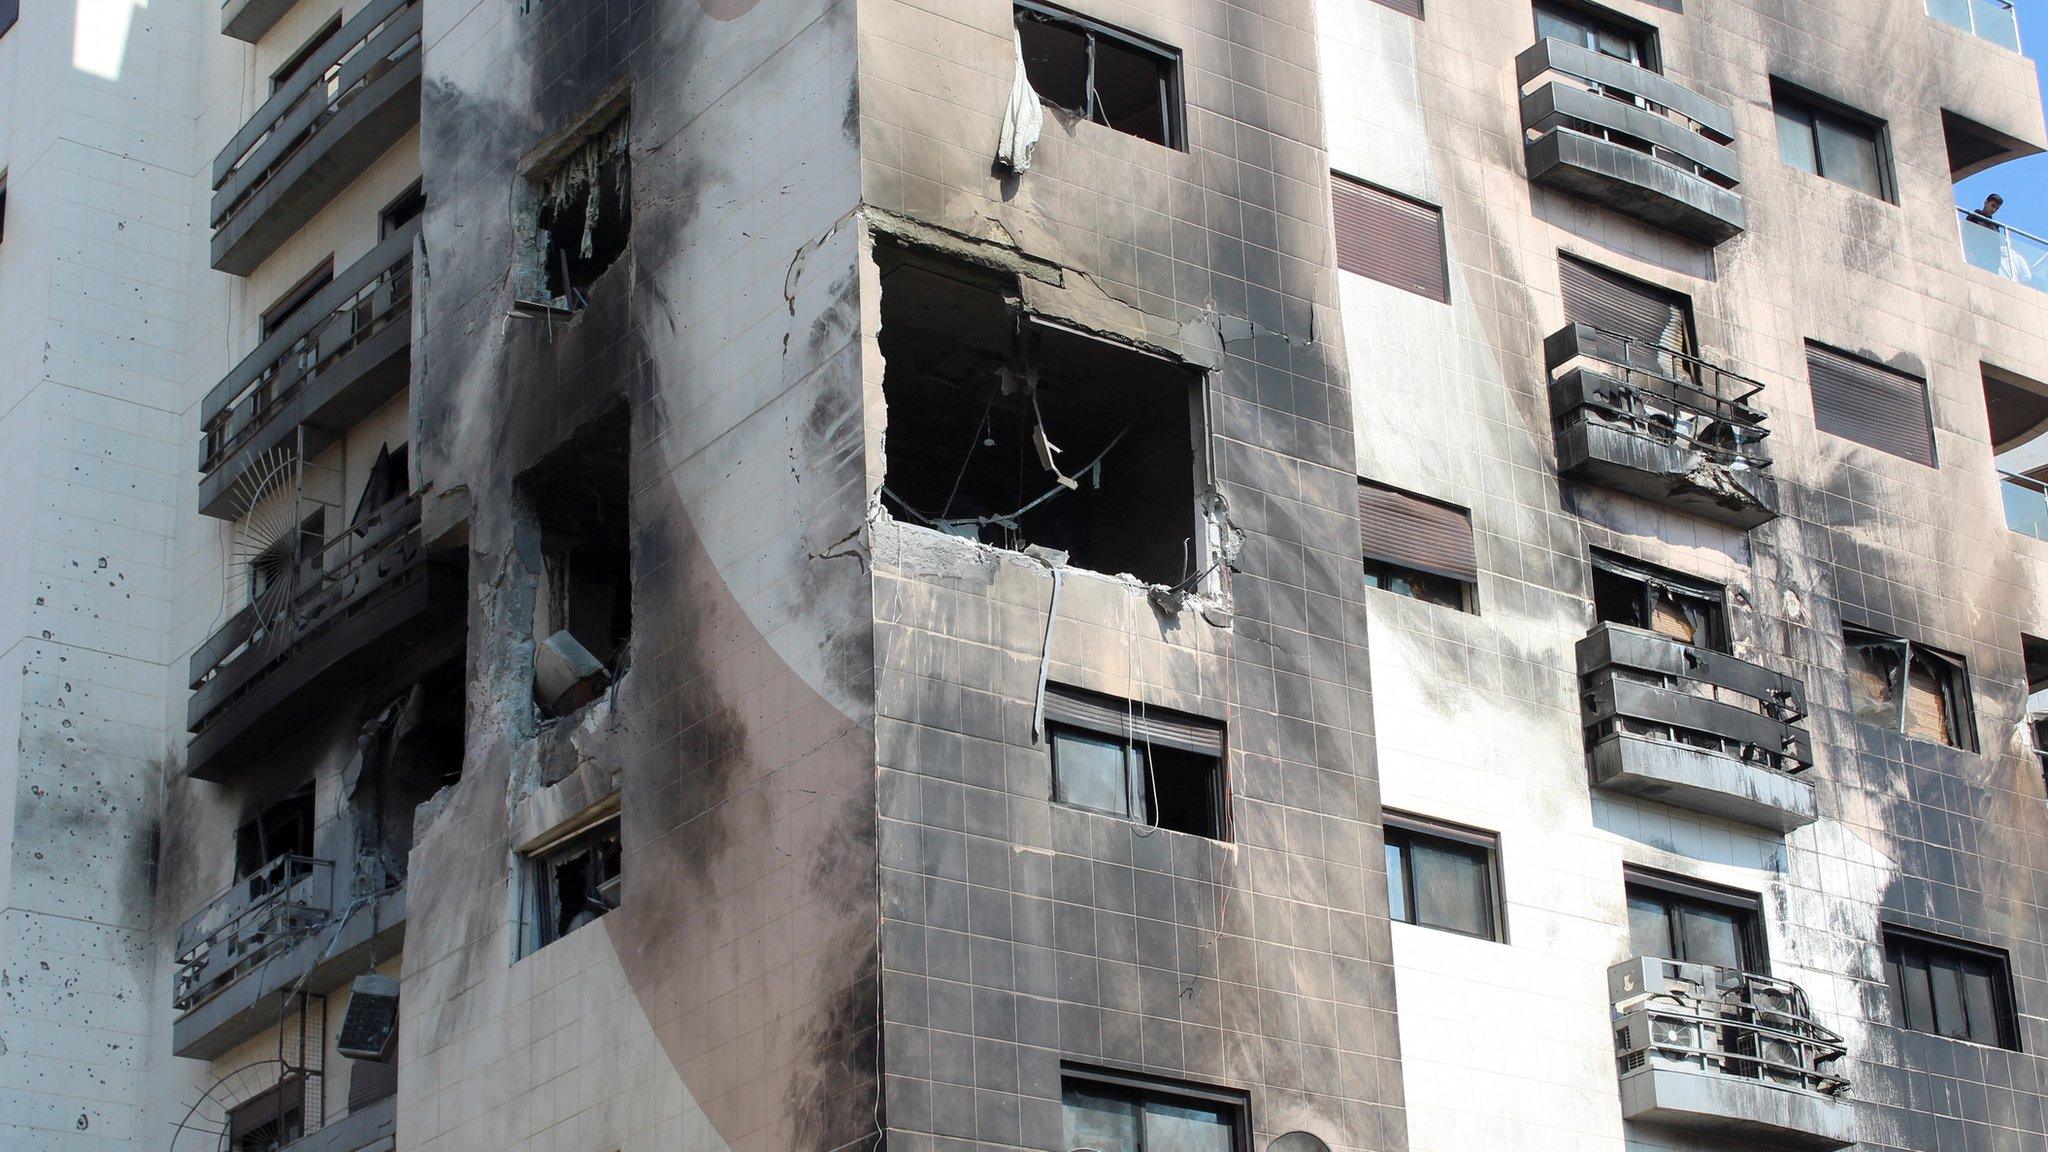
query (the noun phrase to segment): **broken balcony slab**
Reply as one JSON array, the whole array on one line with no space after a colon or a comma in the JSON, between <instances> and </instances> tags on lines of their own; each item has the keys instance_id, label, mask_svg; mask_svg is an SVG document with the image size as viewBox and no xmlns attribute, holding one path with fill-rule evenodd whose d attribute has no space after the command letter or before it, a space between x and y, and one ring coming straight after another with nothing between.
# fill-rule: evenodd
<instances>
[{"instance_id":1,"label":"broken balcony slab","mask_svg":"<svg viewBox=\"0 0 2048 1152\"><path fill-rule=\"evenodd\" d=\"M1816 820L1814 789L1797 776L1813 763L1809 737L1796 723L1806 712L1801 682L1725 653L1690 645L1641 629L1604 622L1578 643L1582 709L1591 772L1595 786L1782 833Z\"/></svg>"},{"instance_id":2,"label":"broken balcony slab","mask_svg":"<svg viewBox=\"0 0 2048 1152\"><path fill-rule=\"evenodd\" d=\"M1745 531L1778 517L1778 486L1771 474L1764 414L1750 402L1762 384L1679 350L1656 346L1585 324L1571 324L1545 341L1559 473Z\"/></svg>"}]
</instances>

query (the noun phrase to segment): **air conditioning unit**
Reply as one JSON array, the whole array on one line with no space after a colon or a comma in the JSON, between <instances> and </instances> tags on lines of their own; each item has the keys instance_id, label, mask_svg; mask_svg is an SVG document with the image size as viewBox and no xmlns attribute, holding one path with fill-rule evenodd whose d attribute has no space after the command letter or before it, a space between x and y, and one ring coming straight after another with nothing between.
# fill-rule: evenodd
<instances>
[{"instance_id":1,"label":"air conditioning unit","mask_svg":"<svg viewBox=\"0 0 2048 1152\"><path fill-rule=\"evenodd\" d=\"M399 982L394 978L376 975L365 975L355 979L337 1040L337 1052L348 1059L384 1062L391 1060L395 1044L399 1004Z\"/></svg>"}]
</instances>

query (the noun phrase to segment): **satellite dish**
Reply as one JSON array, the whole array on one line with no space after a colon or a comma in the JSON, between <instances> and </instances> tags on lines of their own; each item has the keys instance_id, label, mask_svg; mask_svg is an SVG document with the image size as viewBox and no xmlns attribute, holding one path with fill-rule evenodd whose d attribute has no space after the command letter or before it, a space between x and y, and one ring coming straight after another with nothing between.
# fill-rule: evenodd
<instances>
[{"instance_id":1,"label":"satellite dish","mask_svg":"<svg viewBox=\"0 0 2048 1152\"><path fill-rule=\"evenodd\" d=\"M230 1152L230 1116L234 1110L264 1094L277 1089L292 1071L281 1059L260 1060L240 1067L219 1078L192 1103L183 1118L173 1126L168 1152Z\"/></svg>"},{"instance_id":2,"label":"satellite dish","mask_svg":"<svg viewBox=\"0 0 2048 1152\"><path fill-rule=\"evenodd\" d=\"M1304 1131L1296 1130L1276 1138L1268 1147L1268 1152L1330 1152L1329 1145L1320 1138Z\"/></svg>"}]
</instances>

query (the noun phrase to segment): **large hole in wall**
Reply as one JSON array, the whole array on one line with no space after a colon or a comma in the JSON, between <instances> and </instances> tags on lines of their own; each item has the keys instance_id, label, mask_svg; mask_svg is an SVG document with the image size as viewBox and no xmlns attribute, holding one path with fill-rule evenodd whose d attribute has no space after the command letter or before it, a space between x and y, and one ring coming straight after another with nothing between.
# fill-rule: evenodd
<instances>
[{"instance_id":1,"label":"large hole in wall","mask_svg":"<svg viewBox=\"0 0 2048 1152\"><path fill-rule=\"evenodd\" d=\"M630 415L622 404L589 424L520 478L520 487L539 527L541 564L532 621L535 650L535 701L547 715L560 716L574 711L601 694L621 671L632 627L629 473L630 469Z\"/></svg>"},{"instance_id":2,"label":"large hole in wall","mask_svg":"<svg viewBox=\"0 0 2048 1152\"><path fill-rule=\"evenodd\" d=\"M630 239L632 213L628 119L622 111L571 148L566 155L531 172L526 179L518 281L520 300L561 311L575 311L584 307L597 280L623 256Z\"/></svg>"},{"instance_id":3,"label":"large hole in wall","mask_svg":"<svg viewBox=\"0 0 2048 1152\"><path fill-rule=\"evenodd\" d=\"M1127 573L1153 584L1178 585L1202 569L1205 537L1198 512L1200 376L1182 365L1116 343L1031 319L1017 303L1013 284L906 253L878 249L883 277L880 343L887 365L883 383L888 413L884 502L895 518L1012 551L1034 546L1065 553L1073 565L1109 574Z\"/></svg>"}]
</instances>

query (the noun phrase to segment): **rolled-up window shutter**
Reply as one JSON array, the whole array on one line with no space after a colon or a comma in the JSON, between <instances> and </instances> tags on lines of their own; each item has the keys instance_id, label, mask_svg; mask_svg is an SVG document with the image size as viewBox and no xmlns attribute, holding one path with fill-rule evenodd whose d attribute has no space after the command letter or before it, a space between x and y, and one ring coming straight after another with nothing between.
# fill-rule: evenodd
<instances>
[{"instance_id":1,"label":"rolled-up window shutter","mask_svg":"<svg viewBox=\"0 0 2048 1152\"><path fill-rule=\"evenodd\" d=\"M1694 349L1689 302L1683 297L1566 256L1560 259L1560 283L1566 317L1572 323L1587 324L1650 346L1690 355Z\"/></svg>"},{"instance_id":2,"label":"rolled-up window shutter","mask_svg":"<svg viewBox=\"0 0 2048 1152\"><path fill-rule=\"evenodd\" d=\"M1423 6L1424 0L1376 0L1381 5L1406 15L1419 19L1423 18L1424 14Z\"/></svg>"},{"instance_id":3,"label":"rolled-up window shutter","mask_svg":"<svg viewBox=\"0 0 2048 1152\"><path fill-rule=\"evenodd\" d=\"M1817 426L1824 431L1931 467L1936 461L1926 381L1818 344L1807 344L1809 374Z\"/></svg>"},{"instance_id":4,"label":"rolled-up window shutter","mask_svg":"<svg viewBox=\"0 0 2048 1152\"><path fill-rule=\"evenodd\" d=\"M1334 173L1332 179L1333 211L1338 265L1342 269L1443 302L1449 303L1448 268L1441 210Z\"/></svg>"},{"instance_id":5,"label":"rolled-up window shutter","mask_svg":"<svg viewBox=\"0 0 2048 1152\"><path fill-rule=\"evenodd\" d=\"M1366 481L1359 481L1359 505L1361 541L1365 557L1470 583L1477 582L1477 562L1469 515L1465 510Z\"/></svg>"},{"instance_id":6,"label":"rolled-up window shutter","mask_svg":"<svg viewBox=\"0 0 2048 1152\"><path fill-rule=\"evenodd\" d=\"M352 1112L366 1108L395 1094L397 1086L398 1066L396 1061L377 1061L360 1060L351 1062L347 1100L348 1109Z\"/></svg>"},{"instance_id":7,"label":"rolled-up window shutter","mask_svg":"<svg viewBox=\"0 0 2048 1152\"><path fill-rule=\"evenodd\" d=\"M1047 684L1044 716L1049 723L1061 723L1095 732L1221 758L1224 750L1224 728L1215 722L1195 715L1121 699L1065 685Z\"/></svg>"}]
</instances>

